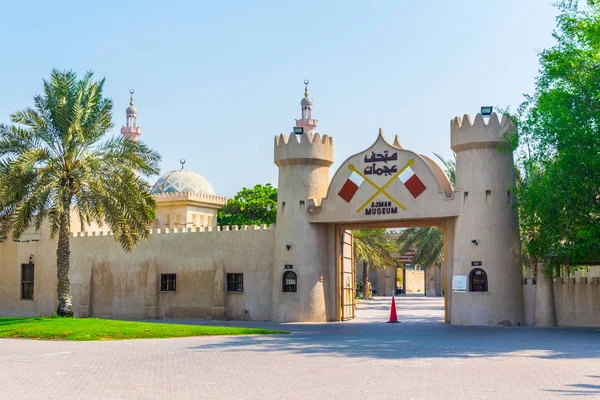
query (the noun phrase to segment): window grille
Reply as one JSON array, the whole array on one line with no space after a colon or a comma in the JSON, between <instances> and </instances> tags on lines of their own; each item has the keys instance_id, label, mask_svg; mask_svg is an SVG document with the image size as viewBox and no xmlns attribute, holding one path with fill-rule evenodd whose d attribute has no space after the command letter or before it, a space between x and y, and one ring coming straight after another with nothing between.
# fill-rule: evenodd
<instances>
[{"instance_id":1,"label":"window grille","mask_svg":"<svg viewBox=\"0 0 600 400\"><path fill-rule=\"evenodd\" d=\"M33 300L34 288L34 264L22 264L21 289L21 299L26 300Z\"/></svg>"},{"instance_id":2,"label":"window grille","mask_svg":"<svg viewBox=\"0 0 600 400\"><path fill-rule=\"evenodd\" d=\"M488 292L488 287L487 274L482 268L477 268L472 270L469 276L470 288L470 292Z\"/></svg>"},{"instance_id":3,"label":"window grille","mask_svg":"<svg viewBox=\"0 0 600 400\"><path fill-rule=\"evenodd\" d=\"M176 274L161 274L161 291L165 292L176 291Z\"/></svg>"},{"instance_id":4,"label":"window grille","mask_svg":"<svg viewBox=\"0 0 600 400\"><path fill-rule=\"evenodd\" d=\"M241 273L228 273L227 276L227 291L230 292L243 292L243 274Z\"/></svg>"},{"instance_id":5,"label":"window grille","mask_svg":"<svg viewBox=\"0 0 600 400\"><path fill-rule=\"evenodd\" d=\"M286 271L283 275L283 292L297 292L297 274L291 271Z\"/></svg>"}]
</instances>

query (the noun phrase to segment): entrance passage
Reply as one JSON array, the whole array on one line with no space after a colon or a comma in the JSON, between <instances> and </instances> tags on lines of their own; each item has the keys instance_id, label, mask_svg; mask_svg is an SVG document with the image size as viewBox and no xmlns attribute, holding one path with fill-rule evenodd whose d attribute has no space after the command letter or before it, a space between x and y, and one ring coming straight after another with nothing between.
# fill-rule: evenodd
<instances>
[{"instance_id":1,"label":"entrance passage","mask_svg":"<svg viewBox=\"0 0 600 400\"><path fill-rule=\"evenodd\" d=\"M397 313L402 309L406 318L411 321L430 322L449 322L448 302L449 294L447 288L448 264L444 261L450 259L447 248L452 248L452 239L448 238L446 221L437 219L423 219L401 223L397 221L338 225L336 230L338 247L337 268L337 283L339 311L339 320L343 321L356 318L364 322L369 320L385 322L389 317L392 296L396 297ZM373 247L376 254L377 243L389 244L392 252L388 260L382 262L380 256L368 261L366 270L364 260L365 248ZM412 245L410 250L402 249L398 240L406 229L410 236L428 237L426 243L418 240ZM422 257L422 250L430 252L428 257ZM419 264L424 262L431 263L427 265Z\"/></svg>"},{"instance_id":2,"label":"entrance passage","mask_svg":"<svg viewBox=\"0 0 600 400\"><path fill-rule=\"evenodd\" d=\"M407 295L405 296L397 296L395 299L398 318L401 323L444 323L444 301L443 297L432 297ZM391 297L382 297L376 296L369 300L356 299L356 318L351 322L360 323L382 323L388 320L390 315L390 311Z\"/></svg>"}]
</instances>

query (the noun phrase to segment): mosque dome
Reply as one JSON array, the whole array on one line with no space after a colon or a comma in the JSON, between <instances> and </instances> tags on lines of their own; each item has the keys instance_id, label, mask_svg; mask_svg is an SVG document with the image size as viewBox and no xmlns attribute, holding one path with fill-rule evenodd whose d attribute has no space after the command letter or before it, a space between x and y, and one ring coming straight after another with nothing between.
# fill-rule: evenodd
<instances>
[{"instance_id":1,"label":"mosque dome","mask_svg":"<svg viewBox=\"0 0 600 400\"><path fill-rule=\"evenodd\" d=\"M127 115L137 115L137 110L133 105L129 105L131 106L127 107L126 112Z\"/></svg>"},{"instance_id":2,"label":"mosque dome","mask_svg":"<svg viewBox=\"0 0 600 400\"><path fill-rule=\"evenodd\" d=\"M173 170L161 176L154 185L151 192L152 194L173 193L182 193L186 192L211 195L215 195L214 189L204 177L192 171L180 169L182 170Z\"/></svg>"},{"instance_id":3,"label":"mosque dome","mask_svg":"<svg viewBox=\"0 0 600 400\"><path fill-rule=\"evenodd\" d=\"M304 106L312 106L312 100L308 97L304 97L301 101L301 105Z\"/></svg>"},{"instance_id":4,"label":"mosque dome","mask_svg":"<svg viewBox=\"0 0 600 400\"><path fill-rule=\"evenodd\" d=\"M126 113L128 116L133 115L131 116L136 116L137 114L137 110L134 105L134 91L132 88L130 91L130 104L128 108L126 109Z\"/></svg>"}]
</instances>

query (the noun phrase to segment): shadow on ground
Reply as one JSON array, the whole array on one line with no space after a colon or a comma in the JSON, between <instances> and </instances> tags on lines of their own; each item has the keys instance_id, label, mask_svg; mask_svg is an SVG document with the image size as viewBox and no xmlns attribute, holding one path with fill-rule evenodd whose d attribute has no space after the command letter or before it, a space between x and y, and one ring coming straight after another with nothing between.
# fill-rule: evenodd
<instances>
[{"instance_id":1,"label":"shadow on ground","mask_svg":"<svg viewBox=\"0 0 600 400\"><path fill-rule=\"evenodd\" d=\"M292 335L228 337L217 343L208 343L192 348L199 351L214 350L236 352L252 351L287 352L312 355L337 355L347 357L364 357L378 359L451 358L476 358L502 356L529 357L548 359L584 359L600 357L600 330L593 328L544 328L522 327L468 327L447 325L443 323L443 300L420 297L397 300L398 315L402 324L384 324L389 314L389 297L359 304L356 319L348 322L312 323L290 323L284 324L269 322L237 321L203 321L169 320L165 323L190 323L194 324L257 327L292 331ZM597 387L578 388L573 384L573 389L599 390Z\"/></svg>"},{"instance_id":2,"label":"shadow on ground","mask_svg":"<svg viewBox=\"0 0 600 400\"><path fill-rule=\"evenodd\" d=\"M569 396L596 396L600 397L600 385L596 384L568 384L566 389L546 390L546 392L554 393ZM600 377L592 375L588 375L585 377L599 379Z\"/></svg>"}]
</instances>

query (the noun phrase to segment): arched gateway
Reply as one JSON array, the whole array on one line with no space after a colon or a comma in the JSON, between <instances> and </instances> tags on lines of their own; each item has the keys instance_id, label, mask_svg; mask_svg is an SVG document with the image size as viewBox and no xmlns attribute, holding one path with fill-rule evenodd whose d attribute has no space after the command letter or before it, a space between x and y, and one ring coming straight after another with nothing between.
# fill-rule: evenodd
<instances>
[{"instance_id":1,"label":"arched gateway","mask_svg":"<svg viewBox=\"0 0 600 400\"><path fill-rule=\"evenodd\" d=\"M509 189L515 184L512 155L497 150L504 134L512 129L511 120L492 114L487 124L479 113L473 122L467 115L451 121L451 148L457 155L456 184L454 189L443 171L432 159L402 148L397 137L393 144L386 140L381 130L372 146L346 159L329 182L329 168L333 162L333 138L313 132L317 120L297 120L297 126L311 129L298 134L281 135L275 139L275 162L279 168L279 190L273 285L272 319L278 321L332 321L344 319L353 296L348 296L349 242L343 233L346 229L384 227L439 226L444 234L445 262L444 286L447 323L466 325L520 324L524 322L518 221ZM295 272L297 292L287 293L281 290L282 276L290 270Z\"/></svg>"}]
</instances>

